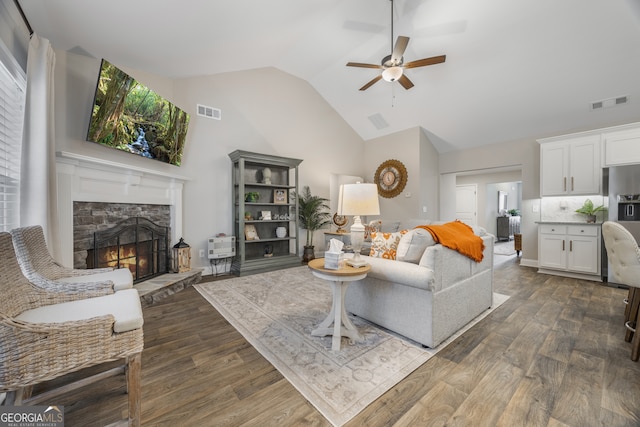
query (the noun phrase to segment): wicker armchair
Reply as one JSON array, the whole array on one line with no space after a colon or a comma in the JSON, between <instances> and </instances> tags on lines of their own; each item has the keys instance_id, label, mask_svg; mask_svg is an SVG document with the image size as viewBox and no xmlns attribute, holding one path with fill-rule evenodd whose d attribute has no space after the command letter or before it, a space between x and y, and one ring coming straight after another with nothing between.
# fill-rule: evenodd
<instances>
[{"instance_id":1,"label":"wicker armchair","mask_svg":"<svg viewBox=\"0 0 640 427\"><path fill-rule=\"evenodd\" d=\"M62 266L53 259L47 247L42 226L28 226L11 230L11 234L20 266L24 274L31 283L48 290L63 290L68 293L80 293L88 296L87 292L93 292L92 296L120 290L133 288L133 277L128 269L99 268L95 269L74 269Z\"/></svg>"},{"instance_id":2,"label":"wicker armchair","mask_svg":"<svg viewBox=\"0 0 640 427\"><path fill-rule=\"evenodd\" d=\"M129 394L129 425L139 425L140 411L140 389L141 353L143 349L142 311L137 290L131 289L93 298L85 298L80 294L46 291L30 283L22 273L15 254L11 234L0 231L0 255L4 261L0 265L0 387L0 393L7 392L6 405L37 404L47 399L43 404L51 403L53 397L75 387L67 385L61 390L48 391L43 396L29 396L32 386L84 368L118 360L125 360L124 366L89 378L83 378L78 382L84 385L114 375L126 372L127 389Z\"/></svg>"}]
</instances>

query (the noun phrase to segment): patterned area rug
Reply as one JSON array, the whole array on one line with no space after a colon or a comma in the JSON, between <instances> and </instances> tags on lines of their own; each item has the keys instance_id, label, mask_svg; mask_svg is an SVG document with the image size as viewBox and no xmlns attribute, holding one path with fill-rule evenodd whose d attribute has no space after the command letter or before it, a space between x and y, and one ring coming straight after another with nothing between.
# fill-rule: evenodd
<instances>
[{"instance_id":1,"label":"patterned area rug","mask_svg":"<svg viewBox=\"0 0 640 427\"><path fill-rule=\"evenodd\" d=\"M455 336L435 349L424 349L420 345L376 327L357 317L350 317L364 339L363 343L351 343L343 337L340 352L331 351L331 337L312 337L311 332L327 315L332 303L331 287L328 283L313 276L306 265L284 270L194 285L203 297L208 301L312 404L335 426L341 426L447 345ZM494 306L460 332L466 330L505 301L509 297L494 293Z\"/></svg>"}]
</instances>

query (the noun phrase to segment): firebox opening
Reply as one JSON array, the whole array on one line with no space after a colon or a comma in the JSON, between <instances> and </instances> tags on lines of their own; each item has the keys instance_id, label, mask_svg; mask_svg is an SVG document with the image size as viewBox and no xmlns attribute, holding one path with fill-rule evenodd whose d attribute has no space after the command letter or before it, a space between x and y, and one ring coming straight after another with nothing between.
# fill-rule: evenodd
<instances>
[{"instance_id":1,"label":"firebox opening","mask_svg":"<svg viewBox=\"0 0 640 427\"><path fill-rule=\"evenodd\" d=\"M131 271L135 283L169 272L170 259L168 227L160 226L145 218L135 217L121 221L111 229L94 232L94 242L93 249L88 249L86 261L88 268L100 268L104 267L127 268Z\"/></svg>"}]
</instances>

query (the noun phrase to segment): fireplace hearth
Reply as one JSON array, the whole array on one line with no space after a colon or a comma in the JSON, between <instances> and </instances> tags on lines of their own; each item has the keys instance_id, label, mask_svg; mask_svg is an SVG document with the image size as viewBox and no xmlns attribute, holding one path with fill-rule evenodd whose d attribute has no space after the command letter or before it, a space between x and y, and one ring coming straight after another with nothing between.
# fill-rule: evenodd
<instances>
[{"instance_id":1,"label":"fireplace hearth","mask_svg":"<svg viewBox=\"0 0 640 427\"><path fill-rule=\"evenodd\" d=\"M127 268L131 271L135 284L170 271L169 228L155 223L143 217L133 217L121 221L111 228L94 232L93 248L87 250L86 264L88 268L100 268L104 267Z\"/></svg>"}]
</instances>

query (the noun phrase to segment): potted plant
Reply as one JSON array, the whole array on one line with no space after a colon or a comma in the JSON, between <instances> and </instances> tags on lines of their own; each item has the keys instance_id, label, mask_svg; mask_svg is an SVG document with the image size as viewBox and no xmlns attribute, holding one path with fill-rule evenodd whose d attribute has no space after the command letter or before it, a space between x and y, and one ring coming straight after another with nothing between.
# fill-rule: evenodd
<instances>
[{"instance_id":1,"label":"potted plant","mask_svg":"<svg viewBox=\"0 0 640 427\"><path fill-rule=\"evenodd\" d=\"M507 212L512 216L520 216L520 211L517 209L512 209Z\"/></svg>"},{"instance_id":2,"label":"potted plant","mask_svg":"<svg viewBox=\"0 0 640 427\"><path fill-rule=\"evenodd\" d=\"M590 199L586 199L582 207L576 210L575 212L580 213L586 215L586 221L589 223L594 223L596 220L596 213L600 211L605 211L606 209L603 204L595 208L593 203Z\"/></svg>"},{"instance_id":3,"label":"potted plant","mask_svg":"<svg viewBox=\"0 0 640 427\"><path fill-rule=\"evenodd\" d=\"M314 231L318 230L330 224L330 219L329 206L327 205L328 199L312 195L309 186L305 186L300 194L297 195L298 201L299 213L298 217L302 228L307 230L302 263L306 263L315 258L314 254L313 235Z\"/></svg>"},{"instance_id":4,"label":"potted plant","mask_svg":"<svg viewBox=\"0 0 640 427\"><path fill-rule=\"evenodd\" d=\"M255 202L259 200L260 195L258 192L252 191L254 192L249 192L245 193L245 202Z\"/></svg>"}]
</instances>

